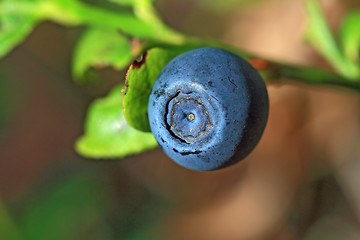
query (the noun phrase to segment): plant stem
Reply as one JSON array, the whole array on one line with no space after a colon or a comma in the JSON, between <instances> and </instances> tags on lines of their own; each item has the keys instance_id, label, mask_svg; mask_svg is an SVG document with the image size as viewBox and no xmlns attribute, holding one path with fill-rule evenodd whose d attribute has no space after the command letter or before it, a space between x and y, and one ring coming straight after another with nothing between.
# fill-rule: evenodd
<instances>
[{"instance_id":1,"label":"plant stem","mask_svg":"<svg viewBox=\"0 0 360 240\"><path fill-rule=\"evenodd\" d=\"M88 25L106 29L117 29L124 34L129 36L152 41L165 42L163 43L181 44L184 40L184 36L164 24L157 18L153 17L151 13L145 11L151 9L149 6L143 6L144 8L137 9L136 16L133 14L122 12L121 13L99 8L83 3L77 1L71 2L71 8L65 4L61 4L57 1L53 2L44 2L40 4L38 9L35 9L41 17L50 20L70 26Z\"/></svg>"},{"instance_id":2,"label":"plant stem","mask_svg":"<svg viewBox=\"0 0 360 240\"><path fill-rule=\"evenodd\" d=\"M285 79L290 80L298 81L304 83L318 85L330 85L337 86L349 89L358 93L360 93L360 82L351 80L345 78L325 70L315 68L303 67L299 67L281 64L278 64L273 70L275 74L274 78L270 79L270 82L277 82Z\"/></svg>"}]
</instances>

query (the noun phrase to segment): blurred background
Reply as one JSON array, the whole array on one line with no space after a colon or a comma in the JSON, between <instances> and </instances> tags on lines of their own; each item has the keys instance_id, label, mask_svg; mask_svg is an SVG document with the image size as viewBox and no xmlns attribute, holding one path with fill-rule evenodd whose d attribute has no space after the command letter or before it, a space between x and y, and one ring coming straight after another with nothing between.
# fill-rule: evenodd
<instances>
[{"instance_id":1,"label":"blurred background","mask_svg":"<svg viewBox=\"0 0 360 240\"><path fill-rule=\"evenodd\" d=\"M106 95L113 85L124 81L125 71L121 72L107 68L98 70L99 82L80 86L74 83L70 76L71 54L82 28L66 28L50 22L41 23L25 42L0 61L0 239L62 239L191 240L335 240L339 239L360 240L360 98L358 94L341 88L295 84L291 81L268 86L270 102L270 116L263 138L254 151L241 163L229 168L212 172L192 172L174 164L159 148L145 153L117 161L98 161L82 158L75 153L73 147L76 140L83 132L83 123L88 105L94 98ZM212 37L263 57L295 64L326 66L322 58L304 42L306 17L302 0L156 0L155 5L165 22L182 32L203 37ZM360 0L325 0L321 2L334 32L340 26L342 17L350 10L360 7Z\"/></svg>"}]
</instances>

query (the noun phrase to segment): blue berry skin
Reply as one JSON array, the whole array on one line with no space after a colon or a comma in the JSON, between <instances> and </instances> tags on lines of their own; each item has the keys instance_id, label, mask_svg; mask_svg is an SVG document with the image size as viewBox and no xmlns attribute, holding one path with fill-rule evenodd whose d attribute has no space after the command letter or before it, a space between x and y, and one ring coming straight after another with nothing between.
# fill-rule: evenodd
<instances>
[{"instance_id":1,"label":"blue berry skin","mask_svg":"<svg viewBox=\"0 0 360 240\"><path fill-rule=\"evenodd\" d=\"M268 114L268 97L265 84L258 72L245 60L238 56L224 50L210 47L205 47L186 52L176 57L165 66L155 82L149 99L148 114L151 130L164 152L178 164L189 169L201 171L206 171L224 168L242 160L251 152L258 142L266 125Z\"/></svg>"}]
</instances>

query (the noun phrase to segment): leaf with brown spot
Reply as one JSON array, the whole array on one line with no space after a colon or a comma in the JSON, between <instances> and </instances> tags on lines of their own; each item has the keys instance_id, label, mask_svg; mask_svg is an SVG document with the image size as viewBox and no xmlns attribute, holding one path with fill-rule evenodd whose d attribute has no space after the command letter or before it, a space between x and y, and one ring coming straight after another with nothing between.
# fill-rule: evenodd
<instances>
[{"instance_id":1,"label":"leaf with brown spot","mask_svg":"<svg viewBox=\"0 0 360 240\"><path fill-rule=\"evenodd\" d=\"M147 115L147 111L148 99L152 89L152 87L157 77L165 65L172 59L184 50L167 50L159 48L153 48L143 55L141 61L135 61L129 68L126 78L126 85L123 91L123 97L122 99L125 118L129 125L141 131L149 132L150 128Z\"/></svg>"}]
</instances>

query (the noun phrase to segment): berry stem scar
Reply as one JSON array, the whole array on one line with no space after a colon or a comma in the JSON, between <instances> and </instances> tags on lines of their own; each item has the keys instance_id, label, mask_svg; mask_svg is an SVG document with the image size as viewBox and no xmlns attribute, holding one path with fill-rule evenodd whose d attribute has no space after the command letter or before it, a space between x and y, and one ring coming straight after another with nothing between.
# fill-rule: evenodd
<instances>
[{"instance_id":1,"label":"berry stem scar","mask_svg":"<svg viewBox=\"0 0 360 240\"><path fill-rule=\"evenodd\" d=\"M191 122L192 121L195 119L195 115L192 113L191 112L188 116L188 118Z\"/></svg>"}]
</instances>

